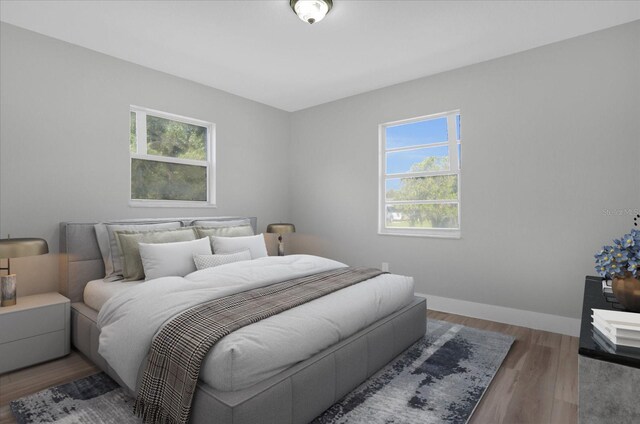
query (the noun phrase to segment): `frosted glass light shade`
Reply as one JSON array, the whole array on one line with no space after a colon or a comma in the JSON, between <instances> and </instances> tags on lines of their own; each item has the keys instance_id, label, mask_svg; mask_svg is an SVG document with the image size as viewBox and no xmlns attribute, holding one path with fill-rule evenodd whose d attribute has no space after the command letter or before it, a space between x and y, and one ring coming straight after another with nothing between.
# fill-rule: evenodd
<instances>
[{"instance_id":1,"label":"frosted glass light shade","mask_svg":"<svg viewBox=\"0 0 640 424\"><path fill-rule=\"evenodd\" d=\"M290 5L300 19L311 24L321 21L326 15L332 7L332 0L290 0Z\"/></svg>"}]
</instances>

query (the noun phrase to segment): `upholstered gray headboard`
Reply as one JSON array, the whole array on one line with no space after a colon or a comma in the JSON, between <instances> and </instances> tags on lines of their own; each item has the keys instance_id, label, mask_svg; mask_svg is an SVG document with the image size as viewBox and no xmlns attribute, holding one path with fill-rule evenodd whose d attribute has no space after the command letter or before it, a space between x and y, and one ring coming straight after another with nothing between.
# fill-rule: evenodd
<instances>
[{"instance_id":1,"label":"upholstered gray headboard","mask_svg":"<svg viewBox=\"0 0 640 424\"><path fill-rule=\"evenodd\" d=\"M97 222L90 223L64 222L60 224L60 261L59 270L60 292L74 302L82 302L84 287L89 281L101 278L105 276L104 264L98 244L94 226ZM181 221L184 226L190 225L194 220L219 221L225 221L243 219L249 219L255 233L257 233L257 217L191 217L185 218L139 219L111 221L102 221L106 223L135 224L158 223Z\"/></svg>"}]
</instances>

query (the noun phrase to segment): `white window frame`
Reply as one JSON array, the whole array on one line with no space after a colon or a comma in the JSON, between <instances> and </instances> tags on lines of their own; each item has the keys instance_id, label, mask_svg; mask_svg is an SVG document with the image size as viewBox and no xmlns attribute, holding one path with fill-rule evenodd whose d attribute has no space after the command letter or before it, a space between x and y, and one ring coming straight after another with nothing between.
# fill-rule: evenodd
<instances>
[{"instance_id":1,"label":"white window frame","mask_svg":"<svg viewBox=\"0 0 640 424\"><path fill-rule=\"evenodd\" d=\"M136 152L132 153L129 146L130 159L129 176L129 206L134 207L205 207L216 208L216 195L215 124L210 122L142 107L130 105L129 117L131 112L136 112ZM133 199L131 190L132 166L133 159L147 160L179 164L194 165L206 167L207 201L162 200L146 199ZM147 114L153 116L207 128L207 160L194 160L147 154L147 143L146 118Z\"/></svg>"},{"instance_id":2,"label":"white window frame","mask_svg":"<svg viewBox=\"0 0 640 424\"><path fill-rule=\"evenodd\" d=\"M447 238L460 239L462 227L461 214L461 167L458 155L458 145L461 145L462 135L457 141L456 122L456 116L460 114L460 109L446 112L379 124L379 199L378 222L378 235L390 235ZM395 228L386 226L386 206L395 204L458 204L458 228ZM420 177L431 177L441 175L457 175L458 187L458 200L427 200L405 201L394 201L386 200L386 178ZM386 157L387 153L443 146L448 146L450 169L443 171L427 171L406 173L388 174L386 170ZM447 117L448 141L443 142L386 149L386 129L389 127L442 118Z\"/></svg>"}]
</instances>

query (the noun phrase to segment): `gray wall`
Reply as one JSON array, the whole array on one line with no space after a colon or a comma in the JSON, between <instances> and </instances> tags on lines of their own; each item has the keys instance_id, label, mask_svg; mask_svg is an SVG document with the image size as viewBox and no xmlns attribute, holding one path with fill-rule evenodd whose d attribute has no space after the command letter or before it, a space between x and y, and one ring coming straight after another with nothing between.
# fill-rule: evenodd
<instances>
[{"instance_id":1,"label":"gray wall","mask_svg":"<svg viewBox=\"0 0 640 424\"><path fill-rule=\"evenodd\" d=\"M605 243L631 229L634 217L620 210L640 207L640 22L636 22L529 51L348 98L294 113L292 117L291 150L291 216L301 234L296 234L294 249L334 258L355 265L379 266L388 261L392 272L415 276L417 292L575 318L579 317L585 274L594 274L592 255ZM457 109L462 113L462 240L377 235L378 175L378 124L386 122ZM605 210L620 214L608 215Z\"/></svg>"},{"instance_id":2,"label":"gray wall","mask_svg":"<svg viewBox=\"0 0 640 424\"><path fill-rule=\"evenodd\" d=\"M54 255L12 260L12 268L18 275L18 295L57 290L58 222L75 220L86 221L143 217L253 215L258 217L260 231L269 223L289 219L288 171L281 156L289 150L290 130L290 114L240 97L139 66L9 25L2 22L0 40L0 110L0 235L16 237L44 237ZM217 129L217 208L133 208L128 206L129 184L128 134L129 128L129 108L131 104L214 122Z\"/></svg>"},{"instance_id":3,"label":"gray wall","mask_svg":"<svg viewBox=\"0 0 640 424\"><path fill-rule=\"evenodd\" d=\"M324 255L355 265L377 266L388 261L393 272L416 276L417 292L578 318L584 274L593 274L592 255L602 244L630 229L633 217L625 209L640 208L640 22L636 22L545 47L333 102L292 114L8 25L0 24L0 235L46 237L54 254L11 261L19 277L19 295L57 289L58 221L121 218L220 215L258 215L260 231L270 222L292 220L299 232L289 238L293 251ZM377 235L377 124L459 108L462 112L463 149L462 156L462 240L452 240ZM128 203L128 110L130 103L217 123L218 209L129 208Z\"/></svg>"}]
</instances>

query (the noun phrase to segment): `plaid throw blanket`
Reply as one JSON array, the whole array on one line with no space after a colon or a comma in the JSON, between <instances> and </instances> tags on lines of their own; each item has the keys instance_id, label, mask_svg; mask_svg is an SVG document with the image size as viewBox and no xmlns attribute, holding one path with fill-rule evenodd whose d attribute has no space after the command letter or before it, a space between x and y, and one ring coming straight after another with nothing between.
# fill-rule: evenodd
<instances>
[{"instance_id":1,"label":"plaid throw blanket","mask_svg":"<svg viewBox=\"0 0 640 424\"><path fill-rule=\"evenodd\" d=\"M188 422L193 397L203 359L216 342L233 331L330 293L374 277L384 272L368 268L340 268L286 281L212 300L186 310L167 322L153 340L149 357L133 411L146 423L181 424Z\"/></svg>"}]
</instances>

